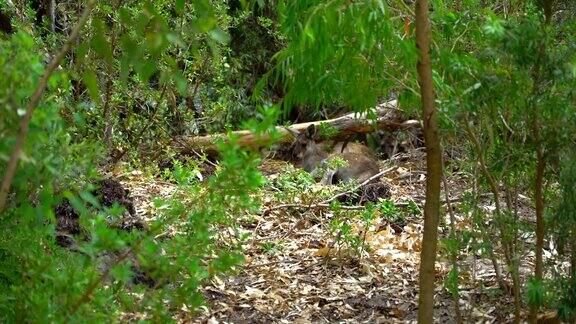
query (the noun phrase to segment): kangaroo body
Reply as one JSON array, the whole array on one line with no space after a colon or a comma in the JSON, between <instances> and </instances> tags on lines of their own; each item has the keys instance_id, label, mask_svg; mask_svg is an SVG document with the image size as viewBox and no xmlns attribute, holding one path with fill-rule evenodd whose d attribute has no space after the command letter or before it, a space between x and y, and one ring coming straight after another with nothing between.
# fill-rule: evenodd
<instances>
[{"instance_id":1,"label":"kangaroo body","mask_svg":"<svg viewBox=\"0 0 576 324\"><path fill-rule=\"evenodd\" d=\"M379 172L378 166L369 148L364 145L356 143L349 143L346 145L339 143L331 147L323 143L315 143L316 129L314 125L310 125L305 133L299 134L293 147L295 156L301 160L302 168L306 171L314 174L321 166L326 164L331 158L338 157L347 162L346 166L340 167L333 170L327 170L326 174L322 181L325 184L334 184L340 182L348 182L354 180L362 182L368 179Z\"/></svg>"}]
</instances>

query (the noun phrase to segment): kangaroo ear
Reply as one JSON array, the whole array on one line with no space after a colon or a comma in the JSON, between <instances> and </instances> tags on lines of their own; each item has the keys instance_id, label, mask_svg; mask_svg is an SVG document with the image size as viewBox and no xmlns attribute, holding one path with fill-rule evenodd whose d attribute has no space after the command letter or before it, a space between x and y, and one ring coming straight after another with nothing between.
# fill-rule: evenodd
<instances>
[{"instance_id":1,"label":"kangaroo ear","mask_svg":"<svg viewBox=\"0 0 576 324\"><path fill-rule=\"evenodd\" d=\"M308 126L307 131L307 137L310 139L315 139L315 138L317 134L317 129L314 124L312 124Z\"/></svg>"}]
</instances>

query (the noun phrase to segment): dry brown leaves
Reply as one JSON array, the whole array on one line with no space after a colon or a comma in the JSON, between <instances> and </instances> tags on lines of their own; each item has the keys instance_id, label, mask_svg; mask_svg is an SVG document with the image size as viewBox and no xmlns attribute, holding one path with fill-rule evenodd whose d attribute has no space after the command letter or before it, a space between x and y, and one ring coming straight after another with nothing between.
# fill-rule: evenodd
<instances>
[{"instance_id":1,"label":"dry brown leaves","mask_svg":"<svg viewBox=\"0 0 576 324\"><path fill-rule=\"evenodd\" d=\"M244 230L251 232L252 236L245 246L246 261L236 275L225 278L215 277L202 288L209 307L203 307L194 314L194 322L221 323L294 323L343 322L390 323L415 321L417 308L418 274L419 254L422 244L422 218L412 219L401 227L393 226L378 218L366 234L366 242L370 248L359 257L351 251L336 248L329 228L330 212L320 209L301 210L288 208L275 210L263 216L253 214L254 224L248 224ZM493 286L495 279L490 263L474 256L462 261L462 277L467 279L460 283L460 300L466 320L489 322L505 320L510 311L510 296L501 297L495 309L494 299L487 298L486 287ZM415 152L406 159L389 162L381 168L394 164L399 167L386 177L392 188L392 200L397 202L422 201L425 183L425 161L423 152ZM134 171L125 175L125 184L130 188L140 212L153 218L154 212L150 197L168 196L174 192L174 186L168 183L149 180ZM454 322L452 297L442 288L442 281L450 269L447 261L441 259L437 267L437 320ZM268 177L283 171L287 164L277 161L265 162L262 169ZM449 179L450 185L459 190L471 187L464 178ZM264 200L267 207L283 203L273 199L269 195ZM359 232L360 223L353 229ZM469 225L463 222L457 226Z\"/></svg>"}]
</instances>

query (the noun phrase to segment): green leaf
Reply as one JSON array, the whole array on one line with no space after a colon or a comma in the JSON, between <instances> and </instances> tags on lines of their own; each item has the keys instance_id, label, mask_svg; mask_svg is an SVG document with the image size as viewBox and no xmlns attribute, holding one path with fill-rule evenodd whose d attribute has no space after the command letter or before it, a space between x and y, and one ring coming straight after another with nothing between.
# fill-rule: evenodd
<instances>
[{"instance_id":1,"label":"green leaf","mask_svg":"<svg viewBox=\"0 0 576 324\"><path fill-rule=\"evenodd\" d=\"M159 53L164 47L165 46L164 35L156 32L150 32L146 34L146 39L148 46L148 48L154 53Z\"/></svg>"},{"instance_id":2,"label":"green leaf","mask_svg":"<svg viewBox=\"0 0 576 324\"><path fill-rule=\"evenodd\" d=\"M210 37L221 44L226 44L230 41L230 37L228 33L219 28L216 28L209 33Z\"/></svg>"},{"instance_id":3,"label":"green leaf","mask_svg":"<svg viewBox=\"0 0 576 324\"><path fill-rule=\"evenodd\" d=\"M120 8L118 14L119 12L119 17L121 24L126 25L131 25L132 23L132 16L129 10L125 8Z\"/></svg>"},{"instance_id":4,"label":"green leaf","mask_svg":"<svg viewBox=\"0 0 576 324\"><path fill-rule=\"evenodd\" d=\"M79 198L68 191L64 192L63 196L68 199L68 200L76 211L81 215L85 215L89 212L88 211L86 207L82 201Z\"/></svg>"},{"instance_id":5,"label":"green leaf","mask_svg":"<svg viewBox=\"0 0 576 324\"><path fill-rule=\"evenodd\" d=\"M450 292L455 297L458 293L458 268L453 266L451 270L448 274L445 279L444 284L446 290Z\"/></svg>"},{"instance_id":6,"label":"green leaf","mask_svg":"<svg viewBox=\"0 0 576 324\"><path fill-rule=\"evenodd\" d=\"M176 0L175 5L176 12L180 15L182 15L184 11L185 7L186 0Z\"/></svg>"},{"instance_id":7,"label":"green leaf","mask_svg":"<svg viewBox=\"0 0 576 324\"><path fill-rule=\"evenodd\" d=\"M132 266L131 262L123 262L111 268L110 272L113 278L118 281L124 283L128 283L131 279L132 275L131 266Z\"/></svg>"},{"instance_id":8,"label":"green leaf","mask_svg":"<svg viewBox=\"0 0 576 324\"><path fill-rule=\"evenodd\" d=\"M217 20L213 17L203 17L198 19L191 24L192 28L192 32L197 33L205 33L209 32L214 29L217 23Z\"/></svg>"},{"instance_id":9,"label":"green leaf","mask_svg":"<svg viewBox=\"0 0 576 324\"><path fill-rule=\"evenodd\" d=\"M568 68L569 72L573 78L576 77L576 62L571 62L569 63L568 64Z\"/></svg>"},{"instance_id":10,"label":"green leaf","mask_svg":"<svg viewBox=\"0 0 576 324\"><path fill-rule=\"evenodd\" d=\"M487 21L483 27L484 32L489 36L493 37L498 38L503 36L505 31L504 26L504 20L500 19L500 18L493 14L491 14L486 17Z\"/></svg>"},{"instance_id":11,"label":"green leaf","mask_svg":"<svg viewBox=\"0 0 576 324\"><path fill-rule=\"evenodd\" d=\"M168 33L164 36L166 36L167 41L178 46L182 48L186 48L186 44L182 39L179 34L175 33Z\"/></svg>"},{"instance_id":12,"label":"green leaf","mask_svg":"<svg viewBox=\"0 0 576 324\"><path fill-rule=\"evenodd\" d=\"M93 50L99 55L106 60L108 64L113 64L113 55L111 47L106 37L107 31L105 26L100 19L96 19L93 24L95 31L91 39L90 44Z\"/></svg>"},{"instance_id":13,"label":"green leaf","mask_svg":"<svg viewBox=\"0 0 576 324\"><path fill-rule=\"evenodd\" d=\"M187 81L180 71L175 71L175 72L172 77L176 85L177 90L180 95L184 95L186 94L188 89L187 86Z\"/></svg>"},{"instance_id":14,"label":"green leaf","mask_svg":"<svg viewBox=\"0 0 576 324\"><path fill-rule=\"evenodd\" d=\"M95 103L99 104L101 103L100 92L98 81L97 77L95 73L91 71L87 71L83 76L83 81L88 90L88 92L91 98Z\"/></svg>"},{"instance_id":15,"label":"green leaf","mask_svg":"<svg viewBox=\"0 0 576 324\"><path fill-rule=\"evenodd\" d=\"M126 81L130 73L132 66L128 57L124 57L120 59L120 80L122 81Z\"/></svg>"},{"instance_id":16,"label":"green leaf","mask_svg":"<svg viewBox=\"0 0 576 324\"><path fill-rule=\"evenodd\" d=\"M146 59L140 66L138 70L139 77L142 82L147 82L152 75L157 71L157 68L154 60L150 59Z\"/></svg>"},{"instance_id":17,"label":"green leaf","mask_svg":"<svg viewBox=\"0 0 576 324\"><path fill-rule=\"evenodd\" d=\"M135 40L133 40L130 36L126 35L125 35L121 37L120 44L123 54L123 56L132 60L136 60L141 56L139 55L138 54L138 45Z\"/></svg>"},{"instance_id":18,"label":"green leaf","mask_svg":"<svg viewBox=\"0 0 576 324\"><path fill-rule=\"evenodd\" d=\"M377 3L380 10L382 14L385 14L386 13L385 8L384 2L381 0L377 0Z\"/></svg>"},{"instance_id":19,"label":"green leaf","mask_svg":"<svg viewBox=\"0 0 576 324\"><path fill-rule=\"evenodd\" d=\"M82 192L80 192L79 195L84 201L89 203L95 207L100 207L100 203L97 198L93 196L90 192L84 191Z\"/></svg>"},{"instance_id":20,"label":"green leaf","mask_svg":"<svg viewBox=\"0 0 576 324\"><path fill-rule=\"evenodd\" d=\"M543 305L544 303L545 288L541 280L538 280L533 277L527 281L526 287L526 291L528 303L530 305L539 307Z\"/></svg>"},{"instance_id":21,"label":"green leaf","mask_svg":"<svg viewBox=\"0 0 576 324\"><path fill-rule=\"evenodd\" d=\"M82 43L77 46L76 45L75 51L76 55L75 56L78 61L83 62L88 52L89 46L87 43Z\"/></svg>"}]
</instances>

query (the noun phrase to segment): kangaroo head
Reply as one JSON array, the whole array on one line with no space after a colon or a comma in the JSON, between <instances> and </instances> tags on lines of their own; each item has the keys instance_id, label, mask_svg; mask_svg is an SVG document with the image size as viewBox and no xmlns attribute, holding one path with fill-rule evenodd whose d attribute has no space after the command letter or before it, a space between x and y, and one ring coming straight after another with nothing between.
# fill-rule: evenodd
<instances>
[{"instance_id":1,"label":"kangaroo head","mask_svg":"<svg viewBox=\"0 0 576 324\"><path fill-rule=\"evenodd\" d=\"M316 142L317 136L317 128L313 125L309 125L306 131L297 135L292 147L293 156L302 162L302 168L309 172L313 171L322 161L328 157L328 153L324 151L324 146Z\"/></svg>"}]
</instances>

